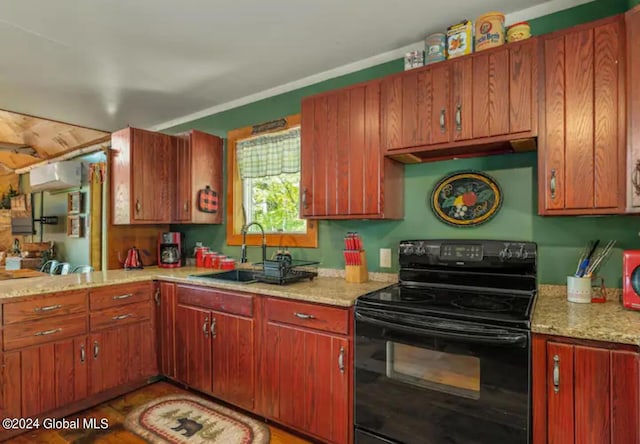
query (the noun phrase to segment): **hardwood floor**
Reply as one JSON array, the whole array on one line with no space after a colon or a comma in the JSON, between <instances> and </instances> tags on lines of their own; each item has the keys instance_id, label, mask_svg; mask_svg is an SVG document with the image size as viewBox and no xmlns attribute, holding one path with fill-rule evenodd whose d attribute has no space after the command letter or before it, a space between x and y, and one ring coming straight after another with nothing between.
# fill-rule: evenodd
<instances>
[{"instance_id":1,"label":"hardwood floor","mask_svg":"<svg viewBox=\"0 0 640 444\"><path fill-rule=\"evenodd\" d=\"M134 408L158 397L173 394L194 394L167 382L158 382L123 396L104 403L96 407L69 417L69 419L82 418L107 418L109 422L109 428L105 430L80 430L76 431L54 430L42 430L23 434L6 442L13 444L88 444L92 443L103 444L143 444L147 442L124 428L123 422L128 412ZM309 441L301 439L279 428L269 425L271 436L270 444L309 444Z\"/></svg>"}]
</instances>

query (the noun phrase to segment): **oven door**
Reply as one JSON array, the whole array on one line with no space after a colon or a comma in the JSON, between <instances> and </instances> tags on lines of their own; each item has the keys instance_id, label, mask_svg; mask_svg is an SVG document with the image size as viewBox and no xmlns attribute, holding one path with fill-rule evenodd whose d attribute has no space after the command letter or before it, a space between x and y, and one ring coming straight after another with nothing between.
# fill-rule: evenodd
<instances>
[{"instance_id":1,"label":"oven door","mask_svg":"<svg viewBox=\"0 0 640 444\"><path fill-rule=\"evenodd\" d=\"M528 443L530 438L529 363L530 359L529 332L457 321L374 310L356 309L355 382L355 410L356 438L362 432L395 442L410 443L458 444L491 443Z\"/></svg>"}]
</instances>

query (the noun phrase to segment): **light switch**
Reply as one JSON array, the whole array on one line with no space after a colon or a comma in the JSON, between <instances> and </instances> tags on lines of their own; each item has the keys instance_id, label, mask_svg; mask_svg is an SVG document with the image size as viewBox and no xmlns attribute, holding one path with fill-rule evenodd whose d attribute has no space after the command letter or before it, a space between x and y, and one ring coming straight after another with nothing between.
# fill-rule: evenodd
<instances>
[{"instance_id":1,"label":"light switch","mask_svg":"<svg viewBox=\"0 0 640 444\"><path fill-rule=\"evenodd\" d=\"M380 251L380 258L379 262L381 268L391 268L391 249L389 248L381 248Z\"/></svg>"}]
</instances>

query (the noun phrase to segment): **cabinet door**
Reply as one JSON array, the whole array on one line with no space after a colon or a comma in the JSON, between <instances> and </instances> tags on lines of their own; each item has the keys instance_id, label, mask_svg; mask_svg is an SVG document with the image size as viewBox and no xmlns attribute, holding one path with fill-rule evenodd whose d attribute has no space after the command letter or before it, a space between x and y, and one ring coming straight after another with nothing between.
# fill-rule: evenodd
<instances>
[{"instance_id":1,"label":"cabinet door","mask_svg":"<svg viewBox=\"0 0 640 444\"><path fill-rule=\"evenodd\" d=\"M627 181L627 210L635 212L640 211L640 95L640 84L637 79L640 78L640 5L626 13L627 77L626 85L627 89L628 111L627 121L628 155L629 162L627 166L628 170Z\"/></svg>"},{"instance_id":2,"label":"cabinet door","mask_svg":"<svg viewBox=\"0 0 640 444\"><path fill-rule=\"evenodd\" d=\"M452 91L454 120L453 137L453 141L461 141L473 138L473 96L474 90L473 77L474 59L470 58L464 58L454 61L452 68Z\"/></svg>"},{"instance_id":3,"label":"cabinet door","mask_svg":"<svg viewBox=\"0 0 640 444\"><path fill-rule=\"evenodd\" d=\"M624 167L625 163L624 142L624 91L622 42L623 32L622 22L616 18L605 20L543 38L544 78L544 93L541 97L541 130L539 152L540 175L539 180L540 213L545 214L591 214L618 213L624 211Z\"/></svg>"},{"instance_id":4,"label":"cabinet door","mask_svg":"<svg viewBox=\"0 0 640 444\"><path fill-rule=\"evenodd\" d=\"M209 311L193 307L178 305L175 313L176 325L175 337L176 349L176 379L194 388L210 392L212 387L212 347L210 339L211 315Z\"/></svg>"},{"instance_id":5,"label":"cabinet door","mask_svg":"<svg viewBox=\"0 0 640 444\"><path fill-rule=\"evenodd\" d=\"M254 406L254 392L255 388L254 377L255 370L254 351L254 319L244 318L214 311L211 315L211 333L213 348L213 395L236 405L252 410Z\"/></svg>"},{"instance_id":6,"label":"cabinet door","mask_svg":"<svg viewBox=\"0 0 640 444\"><path fill-rule=\"evenodd\" d=\"M176 376L175 367L175 317L176 295L176 285L172 283L162 282L159 285L160 296L159 294L158 314L157 318L159 323L157 342L158 340L158 351L160 372L164 375L173 378Z\"/></svg>"},{"instance_id":7,"label":"cabinet door","mask_svg":"<svg viewBox=\"0 0 640 444\"><path fill-rule=\"evenodd\" d=\"M445 64L444 66L435 66L432 70L432 86L433 93L432 98L431 129L432 138L430 142L434 144L443 143L448 143L451 139L452 129L454 122L452 121L451 98L450 94L451 90L451 71L450 66Z\"/></svg>"},{"instance_id":8,"label":"cabinet door","mask_svg":"<svg viewBox=\"0 0 640 444\"><path fill-rule=\"evenodd\" d=\"M610 351L603 348L576 346L574 352L574 384L575 426L575 442L582 444L602 444L610 442L610 434L611 428L610 419L611 415L610 392Z\"/></svg>"},{"instance_id":9,"label":"cabinet door","mask_svg":"<svg viewBox=\"0 0 640 444\"><path fill-rule=\"evenodd\" d=\"M141 322L136 324L104 330L90 335L89 351L90 355L90 390L91 394L97 393L132 382L138 381L157 374L157 358L155 345L155 333L152 322Z\"/></svg>"},{"instance_id":10,"label":"cabinet door","mask_svg":"<svg viewBox=\"0 0 640 444\"><path fill-rule=\"evenodd\" d=\"M266 392L269 402L267 414L285 424L316 436L328 442L341 443L348 442L351 423L349 385L351 369L347 339L331 335L307 331L293 327L270 323L266 327L267 335L264 342L266 353L265 365L267 376L264 382L267 386Z\"/></svg>"},{"instance_id":11,"label":"cabinet door","mask_svg":"<svg viewBox=\"0 0 640 444\"><path fill-rule=\"evenodd\" d=\"M188 181L191 193L189 205L191 223L212 224L222 224L222 211L223 194L222 190L223 160L223 143L221 138L200 131L192 130L190 134L190 157L191 161L190 174L186 177L180 177L180 180ZM207 213L197 210L197 201L198 191L206 188L209 187L218 194L218 210L214 213Z\"/></svg>"},{"instance_id":12,"label":"cabinet door","mask_svg":"<svg viewBox=\"0 0 640 444\"><path fill-rule=\"evenodd\" d=\"M17 418L21 417L21 408L22 404L21 397L21 384L20 361L21 359L20 352L4 353L0 353L0 417L5 418Z\"/></svg>"},{"instance_id":13,"label":"cabinet door","mask_svg":"<svg viewBox=\"0 0 640 444\"><path fill-rule=\"evenodd\" d=\"M380 129L379 125L380 91L378 82L370 82L358 86L303 100L301 122L302 131L301 148L301 216L306 217L322 216L346 218L381 215L383 210L382 181L383 174L382 165L383 158L380 148Z\"/></svg>"},{"instance_id":14,"label":"cabinet door","mask_svg":"<svg viewBox=\"0 0 640 444\"><path fill-rule=\"evenodd\" d=\"M509 133L509 50L505 48L500 50L474 56L472 60L473 104L473 111L472 130L473 138L479 138L503 135Z\"/></svg>"},{"instance_id":15,"label":"cabinet door","mask_svg":"<svg viewBox=\"0 0 640 444\"><path fill-rule=\"evenodd\" d=\"M176 187L175 198L173 206L173 221L178 222L187 222L191 221L192 215L191 194L192 195L191 185L192 173L191 168L192 162L190 142L190 137L188 134L180 135L175 137L176 149L176 158L175 181Z\"/></svg>"},{"instance_id":16,"label":"cabinet door","mask_svg":"<svg viewBox=\"0 0 640 444\"><path fill-rule=\"evenodd\" d=\"M640 443L640 353L618 350L612 350L611 355L611 434L611 444Z\"/></svg>"},{"instance_id":17,"label":"cabinet door","mask_svg":"<svg viewBox=\"0 0 640 444\"><path fill-rule=\"evenodd\" d=\"M573 375L574 355L574 347L570 345L550 342L547 345L547 399L548 443L556 444L574 443L574 383Z\"/></svg>"},{"instance_id":18,"label":"cabinet door","mask_svg":"<svg viewBox=\"0 0 640 444\"><path fill-rule=\"evenodd\" d=\"M22 416L31 417L41 414L80 400L87 396L87 350L86 337L77 338L27 349L20 352L19 377L12 381L18 384L21 394ZM14 372L14 377L18 375Z\"/></svg>"},{"instance_id":19,"label":"cabinet door","mask_svg":"<svg viewBox=\"0 0 640 444\"><path fill-rule=\"evenodd\" d=\"M133 221L166 223L171 221L170 207L173 196L172 190L174 186L175 157L173 141L168 135L135 129L133 130L131 153L132 158L133 206Z\"/></svg>"}]
</instances>

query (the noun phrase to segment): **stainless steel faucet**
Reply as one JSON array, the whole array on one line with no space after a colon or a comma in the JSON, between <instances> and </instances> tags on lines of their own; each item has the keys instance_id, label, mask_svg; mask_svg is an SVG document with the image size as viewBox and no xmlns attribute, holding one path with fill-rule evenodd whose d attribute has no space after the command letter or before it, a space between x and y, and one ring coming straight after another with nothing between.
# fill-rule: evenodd
<instances>
[{"instance_id":1,"label":"stainless steel faucet","mask_svg":"<svg viewBox=\"0 0 640 444\"><path fill-rule=\"evenodd\" d=\"M248 224L243 226L241 230L242 236L241 259L241 263L247 263L246 246L247 248L246 241L246 235L249 228L254 225L258 227L262 233L262 259L263 265L266 261L266 248L267 246L266 241L266 237L264 229L260 223L256 222L252 222Z\"/></svg>"}]
</instances>

